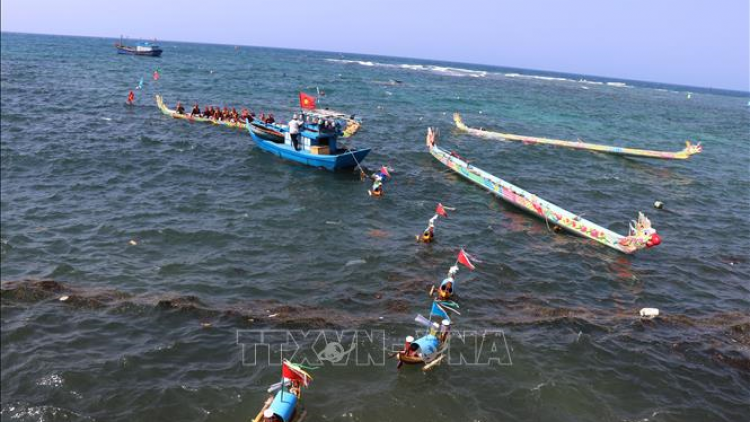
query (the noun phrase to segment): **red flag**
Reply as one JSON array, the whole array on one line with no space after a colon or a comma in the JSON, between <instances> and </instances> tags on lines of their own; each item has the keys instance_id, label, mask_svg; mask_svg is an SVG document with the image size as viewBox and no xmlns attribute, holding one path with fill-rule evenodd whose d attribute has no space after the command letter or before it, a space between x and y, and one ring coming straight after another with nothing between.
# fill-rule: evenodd
<instances>
[{"instance_id":1,"label":"red flag","mask_svg":"<svg viewBox=\"0 0 750 422\"><path fill-rule=\"evenodd\" d=\"M384 175L389 178L391 177L386 166L382 166L380 170L380 173Z\"/></svg>"},{"instance_id":2,"label":"red flag","mask_svg":"<svg viewBox=\"0 0 750 422\"><path fill-rule=\"evenodd\" d=\"M438 203L435 212L439 215L443 217L448 217L448 215L443 206L441 203Z\"/></svg>"},{"instance_id":3,"label":"red flag","mask_svg":"<svg viewBox=\"0 0 750 422\"><path fill-rule=\"evenodd\" d=\"M296 365L284 359L282 366L282 377L289 379L293 381L299 381L304 386L308 386L312 378L309 374L300 368Z\"/></svg>"},{"instance_id":4,"label":"red flag","mask_svg":"<svg viewBox=\"0 0 750 422\"><path fill-rule=\"evenodd\" d=\"M471 270L475 270L475 266L471 263L469 259L469 255L465 253L465 252L462 248L459 253L457 258L458 262L462 264Z\"/></svg>"},{"instance_id":5,"label":"red flag","mask_svg":"<svg viewBox=\"0 0 750 422\"><path fill-rule=\"evenodd\" d=\"M160 76L158 70L155 70L153 73L153 79L154 81L158 81Z\"/></svg>"},{"instance_id":6,"label":"red flag","mask_svg":"<svg viewBox=\"0 0 750 422\"><path fill-rule=\"evenodd\" d=\"M304 109L311 109L311 110L316 108L316 98L303 92L300 92L299 95L300 107Z\"/></svg>"}]
</instances>

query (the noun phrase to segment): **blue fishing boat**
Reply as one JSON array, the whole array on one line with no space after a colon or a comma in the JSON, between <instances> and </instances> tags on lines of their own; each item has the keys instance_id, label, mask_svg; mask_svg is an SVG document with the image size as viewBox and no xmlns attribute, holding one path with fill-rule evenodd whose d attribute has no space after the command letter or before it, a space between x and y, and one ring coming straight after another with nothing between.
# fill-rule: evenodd
<instances>
[{"instance_id":1,"label":"blue fishing boat","mask_svg":"<svg viewBox=\"0 0 750 422\"><path fill-rule=\"evenodd\" d=\"M141 56L147 56L158 57L162 54L163 50L156 44L147 42L143 42L139 43L134 46L129 46L124 44L122 38L121 38L120 42L114 44L118 54L125 54Z\"/></svg>"},{"instance_id":2,"label":"blue fishing boat","mask_svg":"<svg viewBox=\"0 0 750 422\"><path fill-rule=\"evenodd\" d=\"M335 113L302 112L300 116L299 134L296 149L289 131L289 126L276 123L266 123L258 119L246 122L246 126L253 140L260 149L276 155L281 158L318 168L324 168L331 171L349 168L360 167L362 162L372 149L368 148L361 149L342 147L338 145L338 138L344 134L340 125L335 123L336 119L339 115Z\"/></svg>"}]
</instances>

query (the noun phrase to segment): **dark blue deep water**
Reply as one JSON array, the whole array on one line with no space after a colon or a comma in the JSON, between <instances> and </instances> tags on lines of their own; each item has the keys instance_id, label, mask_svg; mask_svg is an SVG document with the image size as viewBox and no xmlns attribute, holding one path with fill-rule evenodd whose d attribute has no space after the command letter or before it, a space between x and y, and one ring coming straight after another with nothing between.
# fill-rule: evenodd
<instances>
[{"instance_id":1,"label":"dark blue deep water","mask_svg":"<svg viewBox=\"0 0 750 422\"><path fill-rule=\"evenodd\" d=\"M396 372L394 361L365 367L322 365L302 398L312 421L744 421L750 414L750 133L748 95L597 78L404 59L247 47L165 43L163 58L117 56L110 39L2 34L1 121L2 421L243 421L255 416L280 368L263 363L245 366L236 330L379 330L396 343L415 330L414 314L428 312L427 286L441 279L461 245L482 260L473 273L462 269L458 276L462 312L455 329L503 330L510 354L501 366L444 365L426 374L413 367ZM316 86L326 92L322 104L363 116L364 126L350 143L374 148L366 163L372 169L385 163L393 169L386 196L375 201L355 173L333 173L287 163L256 149L246 132L173 120L158 113L152 95L160 92L172 106L176 101L245 106L289 118L301 89L314 94ZM423 147L427 125L441 128L441 142L490 172L611 229L624 233L639 209L646 212L664 240L659 247L630 256L572 236L551 233L542 222L505 205L436 162ZM687 161L654 161L475 139L452 129L451 113L461 111L467 124L517 133L663 150L680 150L685 139L703 142L705 152ZM436 244L416 245L413 237L424 228L438 201L458 209L438 224ZM659 307L663 316L648 322L636 317L641 307ZM135 107L125 107L126 94L145 76ZM654 200L664 201L668 211L653 210ZM155 83L150 75L158 67L162 77Z\"/></svg>"}]
</instances>

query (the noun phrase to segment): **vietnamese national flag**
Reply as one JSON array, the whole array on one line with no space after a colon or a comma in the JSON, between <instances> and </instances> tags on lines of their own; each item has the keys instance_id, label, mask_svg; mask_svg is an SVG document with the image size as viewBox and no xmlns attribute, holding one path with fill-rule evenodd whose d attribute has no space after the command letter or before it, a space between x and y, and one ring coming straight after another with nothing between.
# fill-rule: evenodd
<instances>
[{"instance_id":1,"label":"vietnamese national flag","mask_svg":"<svg viewBox=\"0 0 750 422\"><path fill-rule=\"evenodd\" d=\"M465 253L466 252L462 249L461 249L458 255L457 261L465 266L471 270L475 270L475 267L471 262L469 259L469 255Z\"/></svg>"},{"instance_id":2,"label":"vietnamese national flag","mask_svg":"<svg viewBox=\"0 0 750 422\"><path fill-rule=\"evenodd\" d=\"M438 203L435 212L439 215L443 217L448 217L448 215L443 206L441 203Z\"/></svg>"},{"instance_id":3,"label":"vietnamese national flag","mask_svg":"<svg viewBox=\"0 0 750 422\"><path fill-rule=\"evenodd\" d=\"M282 377L289 379L293 381L299 381L303 386L307 387L312 379L310 375L298 366L292 363L285 359L282 365Z\"/></svg>"},{"instance_id":4,"label":"vietnamese national flag","mask_svg":"<svg viewBox=\"0 0 750 422\"><path fill-rule=\"evenodd\" d=\"M311 109L311 110L316 108L316 98L303 92L300 92L299 95L300 107L304 109Z\"/></svg>"}]
</instances>

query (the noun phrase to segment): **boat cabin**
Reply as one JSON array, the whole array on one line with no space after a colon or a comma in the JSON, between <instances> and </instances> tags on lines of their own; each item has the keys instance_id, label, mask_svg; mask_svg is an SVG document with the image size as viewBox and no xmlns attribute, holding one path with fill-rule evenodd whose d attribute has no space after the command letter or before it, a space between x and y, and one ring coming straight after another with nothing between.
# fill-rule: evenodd
<instances>
[{"instance_id":1,"label":"boat cabin","mask_svg":"<svg viewBox=\"0 0 750 422\"><path fill-rule=\"evenodd\" d=\"M148 42L143 42L136 45L136 51L139 52L151 52L159 49L159 46L155 44L152 44Z\"/></svg>"}]
</instances>

